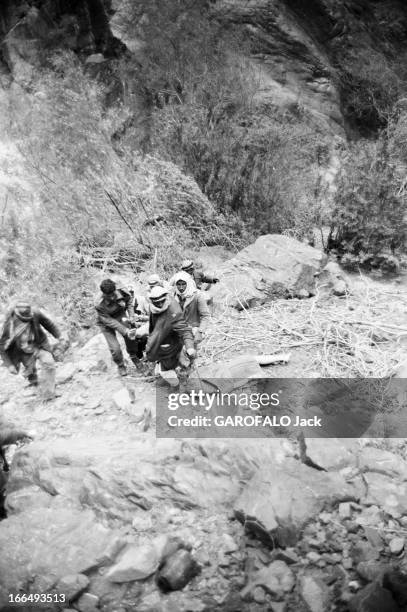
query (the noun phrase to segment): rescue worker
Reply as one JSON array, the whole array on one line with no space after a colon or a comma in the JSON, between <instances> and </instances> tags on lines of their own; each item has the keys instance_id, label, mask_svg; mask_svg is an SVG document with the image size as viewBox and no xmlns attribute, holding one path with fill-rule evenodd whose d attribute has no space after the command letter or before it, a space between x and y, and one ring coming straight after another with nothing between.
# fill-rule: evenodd
<instances>
[{"instance_id":1,"label":"rescue worker","mask_svg":"<svg viewBox=\"0 0 407 612\"><path fill-rule=\"evenodd\" d=\"M96 306L97 316L97 322L105 338L114 361L118 367L118 371L121 376L126 376L127 372L122 351L116 333L117 332L123 336L127 351L134 365L139 368L145 345L146 339L134 337L136 331L132 326L130 308L132 308L132 297L130 292L123 288L117 288L116 283L110 279L106 279L101 282L100 289L102 293L102 298Z\"/></svg>"},{"instance_id":2,"label":"rescue worker","mask_svg":"<svg viewBox=\"0 0 407 612\"><path fill-rule=\"evenodd\" d=\"M146 316L147 321L150 313L150 303L148 297L141 295L136 295L134 303L134 310L136 314L140 317ZM169 289L169 285L166 281L162 280L158 274L151 274L147 280L148 290L150 293L152 289L157 286L164 287Z\"/></svg>"},{"instance_id":3,"label":"rescue worker","mask_svg":"<svg viewBox=\"0 0 407 612\"><path fill-rule=\"evenodd\" d=\"M197 344L202 341L205 332L210 318L210 314L206 300L202 292L198 290L192 277L187 272L180 272L174 275L175 291L175 298L180 305L187 323L192 327L195 343Z\"/></svg>"},{"instance_id":4,"label":"rescue worker","mask_svg":"<svg viewBox=\"0 0 407 612\"><path fill-rule=\"evenodd\" d=\"M193 260L184 260L181 265L181 270L191 275L198 289L207 290L209 286L203 284L214 284L220 281L217 276L206 274L201 270L196 270ZM172 278L171 281L172 284Z\"/></svg>"},{"instance_id":5,"label":"rescue worker","mask_svg":"<svg viewBox=\"0 0 407 612\"><path fill-rule=\"evenodd\" d=\"M146 348L147 360L158 363L158 372L175 387L180 383L176 371L176 367L187 368L196 355L192 330L185 320L180 306L174 298L170 296L167 289L158 286L153 288L149 295L150 305L149 335Z\"/></svg>"},{"instance_id":6,"label":"rescue worker","mask_svg":"<svg viewBox=\"0 0 407 612\"><path fill-rule=\"evenodd\" d=\"M0 338L0 353L4 364L12 374L18 374L21 364L25 367L25 374L30 386L38 386L39 382L37 370L37 361L41 365L40 396L45 401L55 398L55 380L56 368L51 346L46 334L48 332L57 339L61 338L60 331L53 321L40 310L34 309L28 301L19 301L12 310L7 313Z\"/></svg>"},{"instance_id":7,"label":"rescue worker","mask_svg":"<svg viewBox=\"0 0 407 612\"><path fill-rule=\"evenodd\" d=\"M147 280L147 282L150 291L156 286L160 286L168 289L169 287L169 283L168 285L167 281L162 280L158 274L151 274Z\"/></svg>"}]
</instances>

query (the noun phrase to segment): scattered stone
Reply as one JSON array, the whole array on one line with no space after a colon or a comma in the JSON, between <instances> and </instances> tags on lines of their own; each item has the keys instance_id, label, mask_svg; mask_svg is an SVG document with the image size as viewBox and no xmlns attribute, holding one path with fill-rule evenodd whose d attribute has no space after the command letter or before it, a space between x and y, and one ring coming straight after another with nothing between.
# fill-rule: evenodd
<instances>
[{"instance_id":1,"label":"scattered stone","mask_svg":"<svg viewBox=\"0 0 407 612\"><path fill-rule=\"evenodd\" d=\"M399 555L403 550L405 545L405 538L401 537L395 537L390 541L389 546L391 554L395 555Z\"/></svg>"},{"instance_id":2,"label":"scattered stone","mask_svg":"<svg viewBox=\"0 0 407 612\"><path fill-rule=\"evenodd\" d=\"M353 568L353 561L352 559L347 557L342 560L342 564L344 568L344 569L349 570Z\"/></svg>"},{"instance_id":3,"label":"scattered stone","mask_svg":"<svg viewBox=\"0 0 407 612\"><path fill-rule=\"evenodd\" d=\"M330 438L328 445L326 439L312 438L307 438L305 444L303 451L302 461L307 459L319 467L327 471L332 471L339 470L346 467L354 467L357 463L356 453L352 452L352 444L343 439ZM354 441L353 446L355 446Z\"/></svg>"},{"instance_id":4,"label":"scattered stone","mask_svg":"<svg viewBox=\"0 0 407 612\"><path fill-rule=\"evenodd\" d=\"M364 476L368 489L365 501L367 505L372 504L376 504L391 516L396 519L400 518L403 514L407 514L407 483L398 481L389 476L377 473L367 472Z\"/></svg>"},{"instance_id":5,"label":"scattered stone","mask_svg":"<svg viewBox=\"0 0 407 612\"><path fill-rule=\"evenodd\" d=\"M339 504L338 509L339 515L341 519L350 519L352 515L352 510L349 502L344 502Z\"/></svg>"},{"instance_id":6,"label":"scattered stone","mask_svg":"<svg viewBox=\"0 0 407 612\"><path fill-rule=\"evenodd\" d=\"M338 263L331 261L324 267L319 276L317 284L320 291L327 293L331 293L336 296L343 296L347 294L348 290L348 284L344 273Z\"/></svg>"},{"instance_id":7,"label":"scattered stone","mask_svg":"<svg viewBox=\"0 0 407 612\"><path fill-rule=\"evenodd\" d=\"M314 551L310 551L306 556L308 560L312 563L316 563L321 559L321 555L318 553Z\"/></svg>"},{"instance_id":8,"label":"scattered stone","mask_svg":"<svg viewBox=\"0 0 407 612\"><path fill-rule=\"evenodd\" d=\"M82 574L74 574L68 575L60 579L56 586L57 593L64 594L67 602L70 602L79 596L88 586L90 581L86 575Z\"/></svg>"},{"instance_id":9,"label":"scattered stone","mask_svg":"<svg viewBox=\"0 0 407 612\"><path fill-rule=\"evenodd\" d=\"M402 572L398 568L394 568L386 572L383 578L383 587L387 589L392 593L393 597L402 610L405 610L407 607L407 574Z\"/></svg>"},{"instance_id":10,"label":"scattered stone","mask_svg":"<svg viewBox=\"0 0 407 612\"><path fill-rule=\"evenodd\" d=\"M288 457L283 467L276 465L263 465L244 488L242 493L235 503L235 510L237 518L245 524L245 528L267 543L272 543L274 539L282 546L289 546L295 544L300 536L302 528L322 510L324 506L333 506L342 501L358 497L356 492L352 485L347 483L339 474L332 472L321 472ZM303 482L308 483L305 488Z\"/></svg>"},{"instance_id":11,"label":"scattered stone","mask_svg":"<svg viewBox=\"0 0 407 612\"><path fill-rule=\"evenodd\" d=\"M362 509L359 515L354 518L354 522L358 525L363 526L367 526L371 525L376 527L380 521L381 521L383 517L383 513L377 505L373 505Z\"/></svg>"},{"instance_id":12,"label":"scattered stone","mask_svg":"<svg viewBox=\"0 0 407 612\"><path fill-rule=\"evenodd\" d=\"M85 61L85 64L98 64L102 63L106 61L106 58L100 53L95 53L88 56Z\"/></svg>"},{"instance_id":13,"label":"scattered stone","mask_svg":"<svg viewBox=\"0 0 407 612\"><path fill-rule=\"evenodd\" d=\"M142 580L150 576L158 569L159 562L155 547L147 544L146 544L140 546L132 545L128 545L121 554L117 562L106 572L106 577L109 581L117 583L128 582L138 580Z\"/></svg>"},{"instance_id":14,"label":"scattered stone","mask_svg":"<svg viewBox=\"0 0 407 612\"><path fill-rule=\"evenodd\" d=\"M274 601L270 604L272 612L286 612L287 610L287 606L286 602L274 602Z\"/></svg>"},{"instance_id":15,"label":"scattered stone","mask_svg":"<svg viewBox=\"0 0 407 612\"><path fill-rule=\"evenodd\" d=\"M381 587L377 582L366 586L350 599L349 604L349 608L350 612L400 612L400 609L393 598L390 591Z\"/></svg>"},{"instance_id":16,"label":"scattered stone","mask_svg":"<svg viewBox=\"0 0 407 612\"><path fill-rule=\"evenodd\" d=\"M67 363L57 369L56 378L56 382L59 384L64 384L72 379L77 369L75 363Z\"/></svg>"},{"instance_id":17,"label":"scattered stone","mask_svg":"<svg viewBox=\"0 0 407 612\"><path fill-rule=\"evenodd\" d=\"M163 565L160 569L157 575L157 584L165 592L183 589L189 581L200 573L201 569L199 565L188 551L181 549L167 557Z\"/></svg>"},{"instance_id":18,"label":"scattered stone","mask_svg":"<svg viewBox=\"0 0 407 612\"><path fill-rule=\"evenodd\" d=\"M112 399L114 406L120 410L127 412L130 412L132 408L132 399L130 394L127 388L124 387L112 395Z\"/></svg>"},{"instance_id":19,"label":"scattered stone","mask_svg":"<svg viewBox=\"0 0 407 612\"><path fill-rule=\"evenodd\" d=\"M338 553L324 553L323 555L323 559L328 563L334 565L342 562L342 555Z\"/></svg>"},{"instance_id":20,"label":"scattered stone","mask_svg":"<svg viewBox=\"0 0 407 612\"><path fill-rule=\"evenodd\" d=\"M353 561L357 564L364 561L376 560L380 557L378 550L374 547L368 542L363 541L359 541L353 546L351 550L351 554Z\"/></svg>"},{"instance_id":21,"label":"scattered stone","mask_svg":"<svg viewBox=\"0 0 407 612\"><path fill-rule=\"evenodd\" d=\"M77 369L84 372L98 371L104 371L112 365L112 359L105 339L102 333L99 333L92 338L80 349L76 353L76 361Z\"/></svg>"},{"instance_id":22,"label":"scattered stone","mask_svg":"<svg viewBox=\"0 0 407 612\"><path fill-rule=\"evenodd\" d=\"M328 524L332 522L332 513L326 512L321 512L319 515L319 520L324 524Z\"/></svg>"},{"instance_id":23,"label":"scattered stone","mask_svg":"<svg viewBox=\"0 0 407 612\"><path fill-rule=\"evenodd\" d=\"M221 547L224 551L226 553L232 553L238 550L239 548L235 541L234 540L229 534L226 533L222 535L221 540Z\"/></svg>"},{"instance_id":24,"label":"scattered stone","mask_svg":"<svg viewBox=\"0 0 407 612\"><path fill-rule=\"evenodd\" d=\"M371 527L365 526L364 529L364 533L370 544L379 550L383 550L383 541L378 530Z\"/></svg>"},{"instance_id":25,"label":"scattered stone","mask_svg":"<svg viewBox=\"0 0 407 612\"><path fill-rule=\"evenodd\" d=\"M251 579L248 584L241 592L242 599L251 593L256 586L261 586L275 599L282 599L284 595L292 591L295 584L295 578L293 572L283 561L273 561L270 565L259 570Z\"/></svg>"},{"instance_id":26,"label":"scattered stone","mask_svg":"<svg viewBox=\"0 0 407 612\"><path fill-rule=\"evenodd\" d=\"M98 607L99 598L97 596L90 593L84 593L75 604L77 608L80 612L98 612L99 608Z\"/></svg>"},{"instance_id":27,"label":"scattered stone","mask_svg":"<svg viewBox=\"0 0 407 612\"><path fill-rule=\"evenodd\" d=\"M391 476L398 476L403 480L407 480L407 461L398 455L389 451L369 446L366 446L359 452L358 459L359 468L363 471L379 472Z\"/></svg>"},{"instance_id":28,"label":"scattered stone","mask_svg":"<svg viewBox=\"0 0 407 612\"><path fill-rule=\"evenodd\" d=\"M294 548L287 548L285 549L277 549L273 550L272 555L272 560L279 560L284 561L288 565L297 563L301 560Z\"/></svg>"},{"instance_id":29,"label":"scattered stone","mask_svg":"<svg viewBox=\"0 0 407 612\"><path fill-rule=\"evenodd\" d=\"M190 546L185 544L180 538L176 536L160 535L155 538L152 542L156 552L160 564L167 559L166 558L172 555L177 551L182 548L187 550L191 550Z\"/></svg>"},{"instance_id":30,"label":"scattered stone","mask_svg":"<svg viewBox=\"0 0 407 612\"><path fill-rule=\"evenodd\" d=\"M155 591L144 596L143 596L137 607L137 612L149 612L161 609L161 599L159 593Z\"/></svg>"},{"instance_id":31,"label":"scattered stone","mask_svg":"<svg viewBox=\"0 0 407 612\"><path fill-rule=\"evenodd\" d=\"M153 526L153 521L151 515L150 515L146 513L143 515L139 514L133 519L132 523L132 527L137 531L149 531Z\"/></svg>"},{"instance_id":32,"label":"scattered stone","mask_svg":"<svg viewBox=\"0 0 407 612\"><path fill-rule=\"evenodd\" d=\"M361 587L360 583L358 581L354 580L353 580L349 582L348 586L350 590L354 592L358 591Z\"/></svg>"},{"instance_id":33,"label":"scattered stone","mask_svg":"<svg viewBox=\"0 0 407 612\"><path fill-rule=\"evenodd\" d=\"M384 574L386 570L386 566L383 562L375 560L368 560L359 562L356 567L356 571L362 578L368 582L372 582L380 578Z\"/></svg>"},{"instance_id":34,"label":"scattered stone","mask_svg":"<svg viewBox=\"0 0 407 612\"><path fill-rule=\"evenodd\" d=\"M266 600L266 596L265 592L263 588L259 586L255 587L252 593L253 600L257 603L261 604L265 602Z\"/></svg>"},{"instance_id":35,"label":"scattered stone","mask_svg":"<svg viewBox=\"0 0 407 612\"><path fill-rule=\"evenodd\" d=\"M330 594L329 589L325 582L319 577L314 576L310 574L306 574L301 577L300 586L301 595L304 601L305 601L311 612L326 612L329 608Z\"/></svg>"}]
</instances>

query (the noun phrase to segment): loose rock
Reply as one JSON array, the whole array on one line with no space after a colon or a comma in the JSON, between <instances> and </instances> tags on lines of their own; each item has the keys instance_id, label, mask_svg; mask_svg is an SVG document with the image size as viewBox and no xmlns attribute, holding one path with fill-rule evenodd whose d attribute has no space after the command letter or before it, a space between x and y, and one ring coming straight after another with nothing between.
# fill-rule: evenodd
<instances>
[{"instance_id":1,"label":"loose rock","mask_svg":"<svg viewBox=\"0 0 407 612\"><path fill-rule=\"evenodd\" d=\"M308 606L311 612L325 612L329 609L330 593L329 589L322 579L311 574L305 574L301 579L300 583L301 595Z\"/></svg>"},{"instance_id":2,"label":"loose rock","mask_svg":"<svg viewBox=\"0 0 407 612\"><path fill-rule=\"evenodd\" d=\"M378 583L375 583L368 585L351 598L349 602L349 608L350 612L400 612L400 609L394 600L390 591L381 587Z\"/></svg>"},{"instance_id":3,"label":"loose rock","mask_svg":"<svg viewBox=\"0 0 407 612\"><path fill-rule=\"evenodd\" d=\"M155 548L150 545L128 545L120 556L117 563L110 568L106 574L106 578L112 582L123 583L138 580L142 580L152 575L158 568L159 562Z\"/></svg>"},{"instance_id":4,"label":"loose rock","mask_svg":"<svg viewBox=\"0 0 407 612\"><path fill-rule=\"evenodd\" d=\"M82 574L74 574L65 576L56 584L56 589L59 593L64 594L67 602L70 602L76 598L88 587L89 583L89 579L86 575Z\"/></svg>"},{"instance_id":5,"label":"loose rock","mask_svg":"<svg viewBox=\"0 0 407 612\"><path fill-rule=\"evenodd\" d=\"M178 590L182 589L194 577L200 573L200 567L188 551L180 549L166 559L157 576L157 584L163 591Z\"/></svg>"},{"instance_id":6,"label":"loose rock","mask_svg":"<svg viewBox=\"0 0 407 612\"><path fill-rule=\"evenodd\" d=\"M97 596L90 593L84 593L80 598L76 604L77 608L80 612L98 612L98 604L99 600Z\"/></svg>"},{"instance_id":7,"label":"loose rock","mask_svg":"<svg viewBox=\"0 0 407 612\"><path fill-rule=\"evenodd\" d=\"M401 537L395 537L390 541L389 546L391 554L395 555L399 555L403 550L405 545L405 538Z\"/></svg>"}]
</instances>

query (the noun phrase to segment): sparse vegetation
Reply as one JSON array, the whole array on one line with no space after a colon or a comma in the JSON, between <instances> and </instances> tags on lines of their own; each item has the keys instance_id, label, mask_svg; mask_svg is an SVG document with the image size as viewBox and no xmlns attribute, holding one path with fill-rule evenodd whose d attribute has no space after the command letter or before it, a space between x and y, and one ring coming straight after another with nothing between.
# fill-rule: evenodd
<instances>
[{"instance_id":1,"label":"sparse vegetation","mask_svg":"<svg viewBox=\"0 0 407 612\"><path fill-rule=\"evenodd\" d=\"M370 269L379 268L385 272L397 272L401 266L397 254L405 252L407 232L406 206L407 202L404 185L406 168L405 161L405 142L403 130L406 121L405 112L398 112L389 122L376 142L359 142L350 148L340 174L336 196L330 240L330 246L336 250L345 266L352 269L359 267Z\"/></svg>"}]
</instances>

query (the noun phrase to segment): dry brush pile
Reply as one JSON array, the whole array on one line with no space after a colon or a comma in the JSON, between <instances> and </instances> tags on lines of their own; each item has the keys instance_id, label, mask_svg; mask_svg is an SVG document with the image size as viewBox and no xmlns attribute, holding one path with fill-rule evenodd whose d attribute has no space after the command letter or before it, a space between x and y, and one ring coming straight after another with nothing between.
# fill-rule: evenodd
<instances>
[{"instance_id":1,"label":"dry brush pile","mask_svg":"<svg viewBox=\"0 0 407 612\"><path fill-rule=\"evenodd\" d=\"M297 374L333 377L385 377L391 374L404 357L403 339L407 337L407 292L404 288L372 281L362 277L353 283L352 292L343 298L328 297L319 295L307 300L279 300L260 307L238 313L229 308L214 315L211 326L201 349L202 362L206 363L231 358L238 353L277 353L294 349L305 349L309 355L303 371Z\"/></svg>"}]
</instances>

